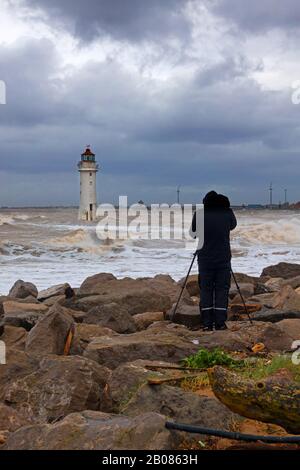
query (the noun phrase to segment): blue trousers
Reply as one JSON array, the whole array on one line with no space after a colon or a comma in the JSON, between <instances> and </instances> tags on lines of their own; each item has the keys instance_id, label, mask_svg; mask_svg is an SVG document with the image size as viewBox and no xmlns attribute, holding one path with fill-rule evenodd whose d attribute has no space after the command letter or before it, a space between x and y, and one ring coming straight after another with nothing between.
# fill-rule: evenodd
<instances>
[{"instance_id":1,"label":"blue trousers","mask_svg":"<svg viewBox=\"0 0 300 470\"><path fill-rule=\"evenodd\" d=\"M217 328L222 327L227 319L228 299L231 281L231 266L230 262L221 264L205 263L198 261L199 271L199 284L201 297L200 304L201 320L204 327L211 327L215 326Z\"/></svg>"}]
</instances>

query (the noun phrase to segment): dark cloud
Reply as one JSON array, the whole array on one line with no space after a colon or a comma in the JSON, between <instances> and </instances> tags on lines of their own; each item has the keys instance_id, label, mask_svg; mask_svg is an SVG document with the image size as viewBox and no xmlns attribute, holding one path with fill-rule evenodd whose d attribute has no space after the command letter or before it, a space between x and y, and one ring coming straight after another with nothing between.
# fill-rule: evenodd
<instances>
[{"instance_id":1,"label":"dark cloud","mask_svg":"<svg viewBox=\"0 0 300 470\"><path fill-rule=\"evenodd\" d=\"M0 107L0 175L1 179L0 204L76 204L78 197L78 177L75 165L84 146L91 143L100 164L99 185L100 201L116 201L118 194L128 194L132 200L159 201L173 201L177 184L182 184L184 201L195 201L202 190L212 187L229 192L234 202L250 202L265 201L266 186L272 179L275 187L288 186L291 197L296 198L300 171L297 151L300 139L299 122L299 107L291 104L290 91L269 91L261 88L251 77L252 73L263 69L262 62L255 63L234 50L225 50L222 60L209 57L211 66L192 58L193 74L186 54L185 59L188 73L178 76L175 69L169 81L163 82L129 70L118 57L86 63L83 67L63 67L58 47L49 40L23 39L9 45L2 45L0 49L1 78L7 85L7 105ZM157 35L174 31L181 33L182 22L178 27L171 24L168 15L170 8L175 12L184 2L151 1L109 2L89 2L84 8L81 2L54 2L50 4L64 9L64 15L85 26L81 36L86 39L98 33L98 28L115 37L137 41ZM226 14L220 10L227 3L227 13L242 25L242 16L233 9L234 2L219 3L219 14ZM149 6L161 16L154 26ZM255 6L252 2L248 9L250 17ZM101 22L96 14L102 5ZM125 3L129 8L119 16ZM84 34L90 22L91 29ZM42 0L34 4L47 4ZM146 53L142 60L147 64Z\"/></svg>"},{"instance_id":2,"label":"dark cloud","mask_svg":"<svg viewBox=\"0 0 300 470\"><path fill-rule=\"evenodd\" d=\"M212 11L226 19L233 20L240 28L252 31L263 30L267 30L275 28L282 28L287 29L294 28L299 29L300 19L300 4L298 0L286 0L282 1L274 0L252 0L251 2L247 2L239 0L217 0L212 6Z\"/></svg>"},{"instance_id":3,"label":"dark cloud","mask_svg":"<svg viewBox=\"0 0 300 470\"><path fill-rule=\"evenodd\" d=\"M244 200L255 202L266 183L273 178L274 184L282 178L296 183L300 176L296 148L299 141L299 108L292 105L287 93L263 91L256 83L245 76L239 63L228 61L218 67L221 74L215 73L214 67L196 73L171 89L157 88L154 93L150 80L142 87L140 76L129 73L117 62L90 63L58 80L58 57L50 42L37 40L1 49L0 59L5 65L5 78L8 88L8 104L0 109L1 130L0 172L9 172L10 178L5 178L1 188L2 201L9 201L9 192L14 191L11 200L15 203L24 188L23 200L31 204L40 190L43 200L55 204L76 202L78 194L78 178L76 174L76 164L83 146L91 143L101 167L99 176L101 200L115 200L118 194L129 194L131 200L142 199L149 201L172 200L173 189L179 182L188 189L187 201L196 198L200 188L211 186L240 188L234 195L235 201ZM12 185L12 174L16 178ZM14 189L18 181L19 189Z\"/></svg>"},{"instance_id":4,"label":"dark cloud","mask_svg":"<svg viewBox=\"0 0 300 470\"><path fill-rule=\"evenodd\" d=\"M186 0L76 0L27 0L27 3L32 6L44 8L51 16L54 21L62 21L66 20L69 27L73 28L73 32L78 36L84 40L90 40L100 35L105 34L121 40L138 41L145 39L157 39L170 35L183 36L188 33L188 25L182 13L182 8L186 5Z\"/></svg>"}]
</instances>

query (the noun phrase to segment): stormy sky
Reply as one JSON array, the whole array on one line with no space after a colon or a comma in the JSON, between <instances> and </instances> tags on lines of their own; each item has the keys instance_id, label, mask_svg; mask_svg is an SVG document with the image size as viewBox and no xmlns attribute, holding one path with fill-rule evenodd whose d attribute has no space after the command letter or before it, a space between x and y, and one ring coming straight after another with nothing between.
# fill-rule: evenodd
<instances>
[{"instance_id":1,"label":"stormy sky","mask_svg":"<svg viewBox=\"0 0 300 470\"><path fill-rule=\"evenodd\" d=\"M198 202L206 191L212 188L228 194L233 203L266 203L268 199L268 185L273 181L275 202L283 201L285 187L291 200L300 200L300 106L292 102L293 93L300 102L300 2L296 0L253 0L249 2L238 0L0 0L0 80L6 83L7 105L0 104L0 206L43 205L77 205L79 188L76 165L86 144L91 144L101 168L98 178L99 201L116 202L120 193L127 195L132 202L142 199L146 202L173 202L176 198L176 187L182 185L182 202Z\"/></svg>"}]
</instances>

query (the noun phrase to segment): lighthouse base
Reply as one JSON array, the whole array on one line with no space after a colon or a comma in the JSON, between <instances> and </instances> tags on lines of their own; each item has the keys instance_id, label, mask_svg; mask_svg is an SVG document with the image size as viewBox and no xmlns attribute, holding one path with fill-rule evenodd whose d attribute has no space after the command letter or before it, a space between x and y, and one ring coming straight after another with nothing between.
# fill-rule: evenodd
<instances>
[{"instance_id":1,"label":"lighthouse base","mask_svg":"<svg viewBox=\"0 0 300 470\"><path fill-rule=\"evenodd\" d=\"M82 221L91 222L96 220L96 212L97 208L96 204L90 204L88 207L82 208L79 209L78 219Z\"/></svg>"}]
</instances>

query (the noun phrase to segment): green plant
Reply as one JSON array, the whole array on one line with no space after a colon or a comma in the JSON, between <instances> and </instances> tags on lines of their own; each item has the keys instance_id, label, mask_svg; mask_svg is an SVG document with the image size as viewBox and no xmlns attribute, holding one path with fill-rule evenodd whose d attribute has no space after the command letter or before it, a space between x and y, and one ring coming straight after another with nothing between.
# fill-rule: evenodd
<instances>
[{"instance_id":1,"label":"green plant","mask_svg":"<svg viewBox=\"0 0 300 470\"><path fill-rule=\"evenodd\" d=\"M258 359L255 363L247 364L247 365L242 372L243 376L250 379L257 380L265 378L275 373L281 369L285 369L289 371L295 381L300 382L300 366L293 364L292 360L291 355L285 354L287 355L277 355L272 358L266 359Z\"/></svg>"},{"instance_id":2,"label":"green plant","mask_svg":"<svg viewBox=\"0 0 300 470\"><path fill-rule=\"evenodd\" d=\"M205 349L201 349L195 354L183 359L183 364L188 367L195 368L208 368L212 367L216 365L221 365L231 367L241 367L244 365L244 361L240 360L236 360L227 353L218 348L211 351Z\"/></svg>"}]
</instances>

